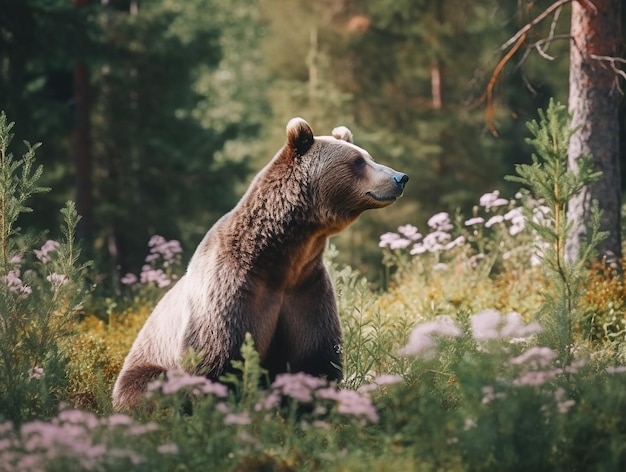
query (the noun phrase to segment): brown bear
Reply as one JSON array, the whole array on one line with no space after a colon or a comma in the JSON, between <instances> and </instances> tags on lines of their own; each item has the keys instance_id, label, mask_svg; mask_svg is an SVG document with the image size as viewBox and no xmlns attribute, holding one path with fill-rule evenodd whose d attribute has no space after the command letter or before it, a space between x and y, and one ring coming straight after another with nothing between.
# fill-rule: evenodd
<instances>
[{"instance_id":1,"label":"brown bear","mask_svg":"<svg viewBox=\"0 0 626 472\"><path fill-rule=\"evenodd\" d=\"M255 178L235 208L218 220L208 232L192 256L186 273L163 297L145 323L126 358L114 388L113 401L115 409L130 408L138 403L149 382L161 373L181 367L181 362L191 348L201 360L195 372L217 380L230 366L230 361L238 357L246 332L251 333L263 367L269 371L270 377L282 372L304 372L334 380L342 379L341 332L334 290L323 260L323 254L328 237L345 229L365 210L386 207L402 195L408 176L375 162L366 150L352 144L352 133L345 127L336 128L331 136L315 137L309 124L301 118L294 118L286 125L287 143Z\"/></svg>"}]
</instances>

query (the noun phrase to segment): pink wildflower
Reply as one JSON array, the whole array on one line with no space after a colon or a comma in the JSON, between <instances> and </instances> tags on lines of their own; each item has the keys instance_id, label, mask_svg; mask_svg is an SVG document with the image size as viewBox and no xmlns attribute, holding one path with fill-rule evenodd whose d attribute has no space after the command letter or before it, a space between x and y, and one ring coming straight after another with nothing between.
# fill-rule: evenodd
<instances>
[{"instance_id":1,"label":"pink wildflower","mask_svg":"<svg viewBox=\"0 0 626 472\"><path fill-rule=\"evenodd\" d=\"M606 368L606 372L610 374L615 374L626 373L626 366L620 366L612 367L612 366Z\"/></svg>"},{"instance_id":2,"label":"pink wildflower","mask_svg":"<svg viewBox=\"0 0 626 472\"><path fill-rule=\"evenodd\" d=\"M440 315L433 320L416 326L411 333L407 345L399 351L403 355L412 355L416 356L421 355L431 356L435 341L433 338L442 337L457 337L461 335L461 331L456 325L451 317L447 315Z\"/></svg>"},{"instance_id":3,"label":"pink wildflower","mask_svg":"<svg viewBox=\"0 0 626 472\"><path fill-rule=\"evenodd\" d=\"M148 246L152 248L153 247L160 245L166 242L166 240L163 236L159 235L152 235L148 243Z\"/></svg>"},{"instance_id":4,"label":"pink wildflower","mask_svg":"<svg viewBox=\"0 0 626 472\"><path fill-rule=\"evenodd\" d=\"M470 317L470 323L474 339L478 341L483 341L491 339L506 338L525 338L542 330L538 323L525 324L520 314L516 312L512 312L502 315L499 311L491 309L487 309Z\"/></svg>"},{"instance_id":5,"label":"pink wildflower","mask_svg":"<svg viewBox=\"0 0 626 472\"><path fill-rule=\"evenodd\" d=\"M90 429L94 429L99 425L99 421L95 415L89 412L73 409L68 409L60 412L57 417L60 422L64 422L83 425Z\"/></svg>"},{"instance_id":6,"label":"pink wildflower","mask_svg":"<svg viewBox=\"0 0 626 472\"><path fill-rule=\"evenodd\" d=\"M534 370L523 373L517 378L513 382L514 385L519 386L531 386L536 387L545 384L549 380L557 376L558 371L554 370L542 371L541 370L537 371Z\"/></svg>"},{"instance_id":7,"label":"pink wildflower","mask_svg":"<svg viewBox=\"0 0 626 472\"><path fill-rule=\"evenodd\" d=\"M120 279L120 282L125 285L133 285L138 282L138 278L135 274L129 273L128 272L125 276Z\"/></svg>"},{"instance_id":8,"label":"pink wildflower","mask_svg":"<svg viewBox=\"0 0 626 472\"><path fill-rule=\"evenodd\" d=\"M318 377L316 377L300 372L292 374L289 373L277 375L275 380L272 384L272 389L280 392L284 395L291 397L300 402L306 403L312 401L312 391L327 385L326 381Z\"/></svg>"},{"instance_id":9,"label":"pink wildflower","mask_svg":"<svg viewBox=\"0 0 626 472\"><path fill-rule=\"evenodd\" d=\"M20 264L22 263L24 259L23 255L19 254L17 254L10 258L9 263L12 264Z\"/></svg>"},{"instance_id":10,"label":"pink wildflower","mask_svg":"<svg viewBox=\"0 0 626 472\"><path fill-rule=\"evenodd\" d=\"M149 265L145 265L142 267L142 271L140 275L140 280L142 284L155 283L159 288L163 288L170 285L171 281L162 269L154 269Z\"/></svg>"},{"instance_id":11,"label":"pink wildflower","mask_svg":"<svg viewBox=\"0 0 626 472\"><path fill-rule=\"evenodd\" d=\"M356 391L350 390L340 390L337 395L338 401L338 413L345 415L349 415L357 417L362 417L373 423L377 422L379 418L378 413L376 409L369 398L359 395Z\"/></svg>"},{"instance_id":12,"label":"pink wildflower","mask_svg":"<svg viewBox=\"0 0 626 472\"><path fill-rule=\"evenodd\" d=\"M555 399L557 403L557 408L560 414L565 414L572 407L577 403L571 399L566 399L566 393L564 387L558 387L555 393Z\"/></svg>"},{"instance_id":13,"label":"pink wildflower","mask_svg":"<svg viewBox=\"0 0 626 472\"><path fill-rule=\"evenodd\" d=\"M390 385L403 382L403 378L400 376L392 374L384 374L377 377L370 383L361 385L357 390L358 393L363 394L371 392L376 390L380 387L386 385Z\"/></svg>"},{"instance_id":14,"label":"pink wildflower","mask_svg":"<svg viewBox=\"0 0 626 472\"><path fill-rule=\"evenodd\" d=\"M44 369L40 367L36 366L29 371L29 379L33 379L37 380L41 379L44 373Z\"/></svg>"},{"instance_id":15,"label":"pink wildflower","mask_svg":"<svg viewBox=\"0 0 626 472\"><path fill-rule=\"evenodd\" d=\"M541 332L541 326L536 322L525 324L520 313L511 311L504 315L503 325L501 328L501 337L507 337L525 338L533 334Z\"/></svg>"},{"instance_id":16,"label":"pink wildflower","mask_svg":"<svg viewBox=\"0 0 626 472\"><path fill-rule=\"evenodd\" d=\"M109 457L116 458L125 459L129 459L133 465L138 465L145 461L145 458L133 450L123 449L119 449L115 448L109 450L107 454Z\"/></svg>"},{"instance_id":17,"label":"pink wildflower","mask_svg":"<svg viewBox=\"0 0 626 472\"><path fill-rule=\"evenodd\" d=\"M121 426L128 426L134 423L131 417L125 414L115 414L101 420L110 427Z\"/></svg>"},{"instance_id":18,"label":"pink wildflower","mask_svg":"<svg viewBox=\"0 0 626 472\"><path fill-rule=\"evenodd\" d=\"M161 389L164 394L173 394L184 389L190 389L192 393L196 395L205 394L211 394L220 397L225 397L227 394L227 387L216 382L212 382L205 377L191 375L180 369L173 369L167 372L167 378L165 382L151 382L148 389L150 391Z\"/></svg>"},{"instance_id":19,"label":"pink wildflower","mask_svg":"<svg viewBox=\"0 0 626 472\"><path fill-rule=\"evenodd\" d=\"M262 400L255 404L255 411L268 410L272 410L276 408L280 405L281 397L278 392L273 390Z\"/></svg>"},{"instance_id":20,"label":"pink wildflower","mask_svg":"<svg viewBox=\"0 0 626 472\"><path fill-rule=\"evenodd\" d=\"M68 278L67 276L62 274L52 273L46 277L46 280L50 282L53 288L54 289L55 289L68 282Z\"/></svg>"},{"instance_id":21,"label":"pink wildflower","mask_svg":"<svg viewBox=\"0 0 626 472\"><path fill-rule=\"evenodd\" d=\"M166 444L162 444L157 447L157 451L161 454L171 454L173 455L178 454L179 450L177 445L173 443L168 443Z\"/></svg>"},{"instance_id":22,"label":"pink wildflower","mask_svg":"<svg viewBox=\"0 0 626 472\"><path fill-rule=\"evenodd\" d=\"M380 386L385 385L390 385L404 382L404 380L401 376L393 374L384 374L375 378L372 383Z\"/></svg>"},{"instance_id":23,"label":"pink wildflower","mask_svg":"<svg viewBox=\"0 0 626 472\"><path fill-rule=\"evenodd\" d=\"M322 388L318 390L315 392L316 398L323 399L325 399L333 401L338 401L338 391L336 388L330 387L325 387L327 388Z\"/></svg>"},{"instance_id":24,"label":"pink wildflower","mask_svg":"<svg viewBox=\"0 0 626 472\"><path fill-rule=\"evenodd\" d=\"M496 393L493 386L484 386L481 390L483 394L483 399L482 397L481 403L484 405L488 404L497 399L504 398L504 393L500 392Z\"/></svg>"},{"instance_id":25,"label":"pink wildflower","mask_svg":"<svg viewBox=\"0 0 626 472\"><path fill-rule=\"evenodd\" d=\"M483 340L494 339L499 337L498 327L501 320L500 313L497 311L490 308L470 317L470 323L474 339L481 341Z\"/></svg>"},{"instance_id":26,"label":"pink wildflower","mask_svg":"<svg viewBox=\"0 0 626 472\"><path fill-rule=\"evenodd\" d=\"M150 423L133 425L127 429L127 434L134 436L138 436L146 434L152 432L156 431L159 429L157 424L153 422L148 422Z\"/></svg>"},{"instance_id":27,"label":"pink wildflower","mask_svg":"<svg viewBox=\"0 0 626 472\"><path fill-rule=\"evenodd\" d=\"M224 419L224 425L247 425L251 423L251 420L249 416L246 412L243 412L238 414L234 413L228 413Z\"/></svg>"},{"instance_id":28,"label":"pink wildflower","mask_svg":"<svg viewBox=\"0 0 626 472\"><path fill-rule=\"evenodd\" d=\"M58 242L51 240L47 240L42 247L38 250L33 250L37 258L38 259L45 264L52 260L51 253L56 251L61 246Z\"/></svg>"},{"instance_id":29,"label":"pink wildflower","mask_svg":"<svg viewBox=\"0 0 626 472\"><path fill-rule=\"evenodd\" d=\"M165 267L167 267L171 264L178 261L182 252L182 249L179 241L173 240L168 241L163 237L159 235L153 235L147 245L152 248L150 249L151 254L146 257L146 262L151 262L161 257L163 258Z\"/></svg>"},{"instance_id":30,"label":"pink wildflower","mask_svg":"<svg viewBox=\"0 0 626 472\"><path fill-rule=\"evenodd\" d=\"M470 418L466 418L464 422L464 426L463 430L465 431L469 431L471 429L475 428L477 425L476 421Z\"/></svg>"},{"instance_id":31,"label":"pink wildflower","mask_svg":"<svg viewBox=\"0 0 626 472\"><path fill-rule=\"evenodd\" d=\"M10 292L18 294L22 298L26 297L32 293L31 287L24 284L20 277L21 274L20 269L16 268L8 271L7 276L0 277L0 282L6 284Z\"/></svg>"},{"instance_id":32,"label":"pink wildflower","mask_svg":"<svg viewBox=\"0 0 626 472\"><path fill-rule=\"evenodd\" d=\"M548 367L556 357L557 355L553 350L547 347L532 347L518 356L510 359L508 363L512 365L528 365L531 369L536 369Z\"/></svg>"}]
</instances>

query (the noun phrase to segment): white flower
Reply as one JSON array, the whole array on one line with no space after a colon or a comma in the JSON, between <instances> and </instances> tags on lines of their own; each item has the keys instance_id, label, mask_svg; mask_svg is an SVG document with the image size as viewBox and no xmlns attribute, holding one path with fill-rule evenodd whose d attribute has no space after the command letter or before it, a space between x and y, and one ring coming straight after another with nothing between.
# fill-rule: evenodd
<instances>
[{"instance_id":1,"label":"white flower","mask_svg":"<svg viewBox=\"0 0 626 472\"><path fill-rule=\"evenodd\" d=\"M446 212L440 212L430 217L427 223L429 227L430 227L439 231L448 231L453 229L450 218L449 214Z\"/></svg>"},{"instance_id":2,"label":"white flower","mask_svg":"<svg viewBox=\"0 0 626 472\"><path fill-rule=\"evenodd\" d=\"M420 239L422 236L419 232L417 227L414 226L409 224L406 224L406 225L398 227L398 231L407 238L413 241Z\"/></svg>"},{"instance_id":3,"label":"white flower","mask_svg":"<svg viewBox=\"0 0 626 472\"><path fill-rule=\"evenodd\" d=\"M489 211L491 208L501 206L508 205L509 201L503 198L499 198L499 191L495 189L492 193L487 193L480 197L480 205L484 207L486 211Z\"/></svg>"},{"instance_id":4,"label":"white flower","mask_svg":"<svg viewBox=\"0 0 626 472\"><path fill-rule=\"evenodd\" d=\"M496 215L492 217L485 223L485 227L488 228L496 224L502 223L504 221L504 217L501 215Z\"/></svg>"},{"instance_id":5,"label":"white flower","mask_svg":"<svg viewBox=\"0 0 626 472\"><path fill-rule=\"evenodd\" d=\"M465 226L471 226L484 223L484 218L480 217L475 217L465 221Z\"/></svg>"}]
</instances>

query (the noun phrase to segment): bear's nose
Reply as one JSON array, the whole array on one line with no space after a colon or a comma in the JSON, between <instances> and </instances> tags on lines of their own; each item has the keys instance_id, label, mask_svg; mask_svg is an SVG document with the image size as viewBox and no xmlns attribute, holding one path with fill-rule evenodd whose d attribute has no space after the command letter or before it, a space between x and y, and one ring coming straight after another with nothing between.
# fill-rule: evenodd
<instances>
[{"instance_id":1,"label":"bear's nose","mask_svg":"<svg viewBox=\"0 0 626 472\"><path fill-rule=\"evenodd\" d=\"M393 177L393 179L398 187L403 190L404 188L406 183L409 179L408 175L407 175L403 173L396 173Z\"/></svg>"}]
</instances>

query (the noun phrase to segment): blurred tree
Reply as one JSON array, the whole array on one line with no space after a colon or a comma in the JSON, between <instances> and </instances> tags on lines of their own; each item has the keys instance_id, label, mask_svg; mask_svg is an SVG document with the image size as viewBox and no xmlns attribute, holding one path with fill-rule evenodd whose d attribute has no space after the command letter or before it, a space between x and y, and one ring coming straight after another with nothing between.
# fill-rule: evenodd
<instances>
[{"instance_id":1,"label":"blurred tree","mask_svg":"<svg viewBox=\"0 0 626 472\"><path fill-rule=\"evenodd\" d=\"M47 170L41 182L54 188L55 192L34 200L35 212L38 216L36 220L27 215L22 219L21 224L40 229L58 226L56 219L62 202L74 196L71 138L74 125L74 98L73 69L77 58L86 59L88 50L93 54L99 29L95 23L85 27L92 12L91 8L77 9L69 0L1 0L0 5L0 56L2 63L0 70L0 105L16 123L16 134L20 136L32 136L45 143L40 154L40 161Z\"/></svg>"},{"instance_id":2,"label":"blurred tree","mask_svg":"<svg viewBox=\"0 0 626 472\"><path fill-rule=\"evenodd\" d=\"M73 76L74 82L74 158L76 190L75 198L77 211L81 217L76 229L77 238L82 241L89 254L91 254L92 236L92 222L93 202L92 175L93 161L90 137L91 132L90 107L90 80L89 71L84 57L77 57L74 66ZM89 0L73 0L73 4L80 9L89 5Z\"/></svg>"},{"instance_id":3,"label":"blurred tree","mask_svg":"<svg viewBox=\"0 0 626 472\"><path fill-rule=\"evenodd\" d=\"M35 136L44 142L41 160L46 169L43 181L55 190L46 198L33 202L39 218L25 216L20 223L35 230L54 226L59 200L78 198L82 213L89 213L89 197L93 202L94 257L109 274L128 269L136 270L145 258L147 238L156 232L181 240L190 252L213 221L234 203L249 172L248 160L258 144L255 140L267 115L258 43L263 28L256 0L224 0L154 1L108 0L85 2L77 0L2 0L0 20L0 103L19 125L18 135ZM71 160L74 142L83 144L81 158ZM88 139L73 140L75 126ZM89 167L88 152L93 156L92 171ZM87 134L87 120L91 120L91 133ZM80 105L91 104L90 112ZM90 70L88 86L85 71Z\"/></svg>"},{"instance_id":4,"label":"blurred tree","mask_svg":"<svg viewBox=\"0 0 626 472\"><path fill-rule=\"evenodd\" d=\"M99 236L96 242L102 254L110 254L111 271L139 265L145 255L146 242L151 234L160 233L169 238L178 238L189 251L193 250L212 222L232 206L238 194L236 185L247 176L249 151L243 144L258 132L263 106L261 78L250 88L255 72L255 46L260 30L255 14L255 2L250 0L232 2L213 0L209 8L205 0L184 1L163 0L139 5L133 4L105 9L101 20L108 52L93 80L100 93L95 98L94 149L96 161L95 198L102 203L95 209L95 223ZM241 145L237 150L227 144L236 141Z\"/></svg>"},{"instance_id":5,"label":"blurred tree","mask_svg":"<svg viewBox=\"0 0 626 472\"><path fill-rule=\"evenodd\" d=\"M499 82L499 104L497 116L500 136L497 140L486 129L482 108L474 106L487 81L487 72L497 52L493 46L494 37L504 40L516 30L519 20L517 5L506 2L454 0L431 2L424 0L353 0L308 2L301 0L262 0L262 5L269 33L265 38L270 74L277 78L271 90L274 110L281 123L297 113L310 120L316 132L324 134L340 123L352 127L357 143L370 150L374 157L409 174L411 179L402 202L388 211L374 215L365 214L353 228L335 239L341 250L339 255L357 265L375 255L378 235L394 226L408 222L424 225L431 213L461 207L468 212L481 194L502 187L502 176L513 171L513 164L527 160L529 152L520 144L526 134L525 121L547 102L553 91L563 89L567 78L544 73L544 66L531 58ZM287 21L298 24L299 28L284 28Z\"/></svg>"}]
</instances>

